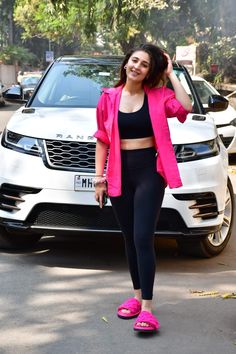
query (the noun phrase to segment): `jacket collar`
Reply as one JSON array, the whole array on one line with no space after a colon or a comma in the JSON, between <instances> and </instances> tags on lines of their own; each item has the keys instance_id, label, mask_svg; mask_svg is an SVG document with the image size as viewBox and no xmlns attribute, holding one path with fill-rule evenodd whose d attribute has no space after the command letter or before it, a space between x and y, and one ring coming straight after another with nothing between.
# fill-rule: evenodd
<instances>
[{"instance_id":1,"label":"jacket collar","mask_svg":"<svg viewBox=\"0 0 236 354\"><path fill-rule=\"evenodd\" d=\"M124 86L125 85L121 85L117 87L107 88L102 88L102 92L107 93L112 95L121 92ZM148 91L152 90L147 86L145 84L144 89L144 90L146 94L150 92Z\"/></svg>"},{"instance_id":2,"label":"jacket collar","mask_svg":"<svg viewBox=\"0 0 236 354\"><path fill-rule=\"evenodd\" d=\"M115 95L121 92L124 86L125 85L121 85L121 86L109 88L102 88L102 92L106 93L112 96L113 95Z\"/></svg>"}]
</instances>

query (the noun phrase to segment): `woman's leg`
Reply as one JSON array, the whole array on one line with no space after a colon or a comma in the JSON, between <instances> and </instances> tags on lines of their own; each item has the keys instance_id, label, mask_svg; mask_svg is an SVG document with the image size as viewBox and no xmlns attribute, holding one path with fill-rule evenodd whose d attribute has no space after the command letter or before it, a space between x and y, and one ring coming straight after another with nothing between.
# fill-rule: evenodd
<instances>
[{"instance_id":1,"label":"woman's leg","mask_svg":"<svg viewBox=\"0 0 236 354\"><path fill-rule=\"evenodd\" d=\"M142 294L142 308L151 311L152 298L153 294L153 286L155 274L155 263L154 235L157 219L158 219L164 194L165 184L164 179L156 171L156 164L155 151L148 151L128 152L126 156L125 165L129 167L122 173L122 197L111 197L111 202L118 221L125 238L126 249L129 266L135 292L135 297L140 300Z\"/></svg>"},{"instance_id":2,"label":"woman's leg","mask_svg":"<svg viewBox=\"0 0 236 354\"><path fill-rule=\"evenodd\" d=\"M151 171L145 170L146 173L143 174L138 181L138 186L136 190L134 208L134 234L138 265L141 288L142 300L142 311L152 312L152 307L153 289L156 267L156 258L154 244L154 234L157 221L159 217L162 203L164 195L165 185L163 178L156 172L153 174ZM147 327L148 323L142 321L135 324L138 326Z\"/></svg>"},{"instance_id":3,"label":"woman's leg","mask_svg":"<svg viewBox=\"0 0 236 354\"><path fill-rule=\"evenodd\" d=\"M135 293L135 297L139 300L141 300L141 296L139 275L137 261L137 257L135 245L134 240L134 225L133 227L134 212L133 208L134 202L134 193L132 189L128 187L124 180L123 182L122 187L122 196L118 197L110 197L111 203L117 220L119 224L124 237L127 259L133 286Z\"/></svg>"},{"instance_id":4,"label":"woman's leg","mask_svg":"<svg viewBox=\"0 0 236 354\"><path fill-rule=\"evenodd\" d=\"M164 195L165 184L163 178L157 172L147 168L142 173L137 175L137 185L134 200L134 240L136 249L140 283L142 292L143 306L151 308L151 302L153 295L153 288L156 266L156 258L154 246L154 234L157 221L159 216Z\"/></svg>"}]
</instances>

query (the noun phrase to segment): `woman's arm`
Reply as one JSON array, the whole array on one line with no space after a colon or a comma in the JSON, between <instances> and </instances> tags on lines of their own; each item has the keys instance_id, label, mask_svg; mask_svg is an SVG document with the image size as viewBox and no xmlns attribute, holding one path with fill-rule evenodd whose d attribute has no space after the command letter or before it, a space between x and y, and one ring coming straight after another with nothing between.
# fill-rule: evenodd
<instances>
[{"instance_id":1,"label":"woman's arm","mask_svg":"<svg viewBox=\"0 0 236 354\"><path fill-rule=\"evenodd\" d=\"M108 145L99 140L97 140L96 144L95 163L96 172L96 176L103 176L106 159L107 157Z\"/></svg>"},{"instance_id":2,"label":"woman's arm","mask_svg":"<svg viewBox=\"0 0 236 354\"><path fill-rule=\"evenodd\" d=\"M176 98L187 111L191 112L192 108L192 103L188 95L183 87L181 83L175 74L173 70L172 62L170 58L167 54L165 54L168 60L168 66L165 72L166 75L169 79L170 80L174 90Z\"/></svg>"},{"instance_id":3,"label":"woman's arm","mask_svg":"<svg viewBox=\"0 0 236 354\"><path fill-rule=\"evenodd\" d=\"M96 147L95 162L96 172L94 181L95 183L95 198L98 203L99 201L99 205L101 209L103 205L103 196L104 192L106 195L107 191L107 186L103 177L104 176L104 172L105 164L107 156L108 149L108 145L104 143L99 140L97 140Z\"/></svg>"}]
</instances>

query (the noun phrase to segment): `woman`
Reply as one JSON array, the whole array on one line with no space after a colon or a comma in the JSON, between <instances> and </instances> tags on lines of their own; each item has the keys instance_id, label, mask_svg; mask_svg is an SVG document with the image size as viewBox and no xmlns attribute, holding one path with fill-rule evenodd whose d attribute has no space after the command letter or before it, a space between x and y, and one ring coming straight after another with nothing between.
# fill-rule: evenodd
<instances>
[{"instance_id":1,"label":"woman","mask_svg":"<svg viewBox=\"0 0 236 354\"><path fill-rule=\"evenodd\" d=\"M127 53L121 66L120 79L115 88L104 89L97 107L97 121L98 129L94 136L97 138L96 151L96 175L94 180L96 200L102 208L104 196L108 194L114 211L125 239L126 251L134 292L134 296L123 303L118 307L117 314L120 318L127 319L137 317L134 326L134 330L142 332L155 332L159 326L158 320L152 313L153 288L155 272L154 232L159 215L166 185L173 189L182 185L171 140L167 121L167 117L177 117L182 123L192 108L190 99L173 71L172 63L168 55L159 48L150 44L145 44ZM160 85L165 76L169 79L173 87L174 91ZM105 177L104 170L109 146L108 162Z\"/></svg>"}]
</instances>

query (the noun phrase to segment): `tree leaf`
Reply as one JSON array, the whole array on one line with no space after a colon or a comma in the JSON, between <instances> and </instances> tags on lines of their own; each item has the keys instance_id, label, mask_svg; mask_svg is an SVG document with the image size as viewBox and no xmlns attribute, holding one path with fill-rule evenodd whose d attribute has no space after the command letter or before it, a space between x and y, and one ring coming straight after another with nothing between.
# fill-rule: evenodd
<instances>
[{"instance_id":1,"label":"tree leaf","mask_svg":"<svg viewBox=\"0 0 236 354\"><path fill-rule=\"evenodd\" d=\"M191 290L189 291L193 294L197 294L199 296L218 296L219 294L219 292L217 291L211 291L195 290Z\"/></svg>"},{"instance_id":2,"label":"tree leaf","mask_svg":"<svg viewBox=\"0 0 236 354\"><path fill-rule=\"evenodd\" d=\"M102 319L104 322L108 323L108 322L107 318L103 316Z\"/></svg>"},{"instance_id":3,"label":"tree leaf","mask_svg":"<svg viewBox=\"0 0 236 354\"><path fill-rule=\"evenodd\" d=\"M225 299L236 299L236 293L232 292L233 293L226 293L221 295L222 298Z\"/></svg>"}]
</instances>

